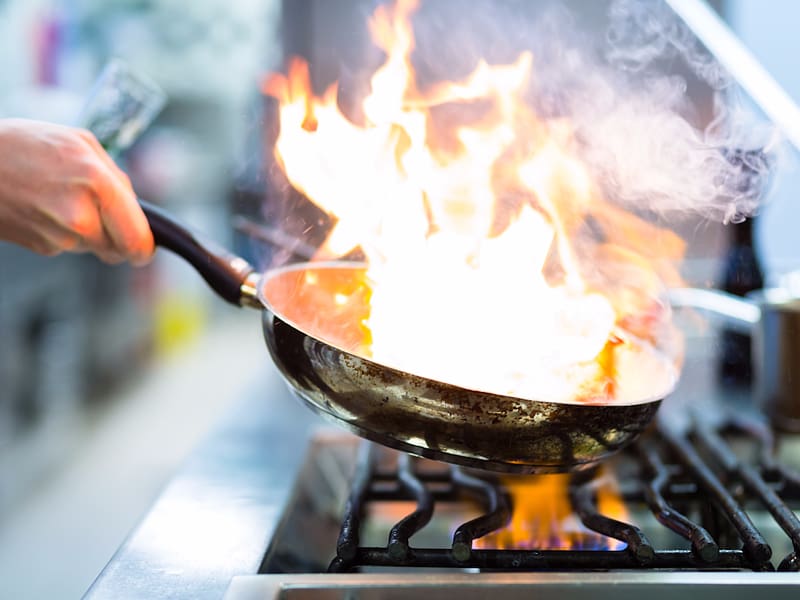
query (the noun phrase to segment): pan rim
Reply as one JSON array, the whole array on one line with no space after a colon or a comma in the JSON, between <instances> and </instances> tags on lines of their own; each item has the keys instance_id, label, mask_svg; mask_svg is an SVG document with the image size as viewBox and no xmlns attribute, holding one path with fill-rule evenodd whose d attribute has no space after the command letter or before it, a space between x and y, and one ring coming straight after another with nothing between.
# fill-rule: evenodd
<instances>
[{"instance_id":1,"label":"pan rim","mask_svg":"<svg viewBox=\"0 0 800 600\"><path fill-rule=\"evenodd\" d=\"M333 260L335 261L308 261L293 263L269 269L262 273L257 286L257 296L264 309L305 336L318 341L344 354L383 369L387 369L401 376L411 377L429 381L437 385L444 386L474 394L483 394L512 401L531 403L545 403L574 406L595 407L615 407L636 406L661 401L676 389L680 376L680 371L676 366L664 361L667 371L664 378L665 384L652 393L634 401L597 402L574 400L539 399L522 396L514 396L465 386L413 373L362 355L358 353L312 334L305 328L283 314L270 302L265 291L266 286L269 281L284 274L312 269L365 269L369 266L363 261Z\"/></svg>"}]
</instances>

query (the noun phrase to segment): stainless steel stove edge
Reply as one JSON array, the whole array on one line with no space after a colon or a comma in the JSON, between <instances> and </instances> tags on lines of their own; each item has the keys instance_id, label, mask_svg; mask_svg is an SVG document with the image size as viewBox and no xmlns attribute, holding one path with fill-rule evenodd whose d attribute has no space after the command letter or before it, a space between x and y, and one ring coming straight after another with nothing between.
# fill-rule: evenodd
<instances>
[{"instance_id":1,"label":"stainless steel stove edge","mask_svg":"<svg viewBox=\"0 0 800 600\"><path fill-rule=\"evenodd\" d=\"M595 600L599 598L665 600L677 598L682 594L707 600L722 598L729 600L749 599L758 594L771 600L800 598L800 573L709 572L638 572L525 573L413 573L350 574L256 575L233 577L224 600L297 600L314 598L358 600L371 599L391 600L421 595L428 599L448 599L469 600L488 598L554 600Z\"/></svg>"}]
</instances>

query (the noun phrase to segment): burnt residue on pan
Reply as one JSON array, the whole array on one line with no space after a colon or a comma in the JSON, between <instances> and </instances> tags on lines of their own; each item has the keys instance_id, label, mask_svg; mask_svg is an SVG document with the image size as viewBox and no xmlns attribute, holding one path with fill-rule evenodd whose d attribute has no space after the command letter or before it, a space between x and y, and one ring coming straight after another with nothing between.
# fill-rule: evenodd
<instances>
[{"instance_id":1,"label":"burnt residue on pan","mask_svg":"<svg viewBox=\"0 0 800 600\"><path fill-rule=\"evenodd\" d=\"M270 353L289 384L312 409L368 439L415 454L473 467L516 473L547 473L577 470L588 467L607 457L634 440L648 425L657 411L660 400L630 405L610 405L570 404L522 399L470 390L407 373L381 365L335 347L301 331L269 310L264 310L264 331Z\"/></svg>"}]
</instances>

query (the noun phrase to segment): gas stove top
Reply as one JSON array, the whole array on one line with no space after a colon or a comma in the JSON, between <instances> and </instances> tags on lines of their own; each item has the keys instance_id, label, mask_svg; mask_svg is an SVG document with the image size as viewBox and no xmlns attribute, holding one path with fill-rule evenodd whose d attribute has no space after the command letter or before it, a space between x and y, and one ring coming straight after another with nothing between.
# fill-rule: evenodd
<instances>
[{"instance_id":1,"label":"gas stove top","mask_svg":"<svg viewBox=\"0 0 800 600\"><path fill-rule=\"evenodd\" d=\"M572 475L497 476L413 457L340 434L319 435L313 440L292 500L261 565L261 573L314 572L374 572L397 568L524 571L627 570L631 569L799 571L800 521L791 509L800 506L800 473L777 459L772 432L760 422L734 415L723 427L698 426L687 435L678 434L663 424L602 468ZM754 463L740 457L743 446L757 454Z\"/></svg>"},{"instance_id":2,"label":"gas stove top","mask_svg":"<svg viewBox=\"0 0 800 600\"><path fill-rule=\"evenodd\" d=\"M688 360L681 385L663 404L656 427L599 470L565 476L508 477L457 468L369 444L339 430L319 427L318 419L292 398L272 370L186 464L89 590L87 598L180 597L205 598L399 598L424 588L426 597L471 598L497 593L504 597L581 598L606 594L624 598L643 593L665 598L700 585L708 597L751 597L755 587L774 597L795 597L800 587L797 556L799 533L796 515L800 501L800 436L781 435L777 438L743 394L725 394L715 387L706 362ZM533 486L534 496L562 495L559 512L532 526L533 538L512 533L525 509L518 492L530 482L560 479L561 490ZM607 500L609 481L623 510ZM550 521L557 521L561 536L551 536Z\"/></svg>"},{"instance_id":3,"label":"gas stove top","mask_svg":"<svg viewBox=\"0 0 800 600\"><path fill-rule=\"evenodd\" d=\"M800 477L783 455L797 456L798 438L777 440L761 420L733 412L712 427L703 421L689 431L677 432L664 422L600 470L572 475L500 477L409 456L336 432L319 433L312 441L291 502L259 568L260 575L234 578L226 598L310 598L324 592L333 598L403 598L415 592L438 598L484 598L488 592L506 597L583 598L613 592L615 597L670 597L701 585L710 596L751 597L756 590L779 597L793 597L799 584L797 550L800 545L800 523L792 509L800 506ZM534 507L546 514L528 513L531 493L557 496L549 499L537 498ZM610 505L601 498L611 483L619 503ZM570 505L560 519L549 500ZM513 529L528 524L520 538Z\"/></svg>"},{"instance_id":4,"label":"gas stove top","mask_svg":"<svg viewBox=\"0 0 800 600\"><path fill-rule=\"evenodd\" d=\"M755 590L776 597L795 597L799 583L800 522L793 510L800 506L800 473L786 456L798 457L800 439L775 435L756 415L730 411L716 414L717 422L696 421L693 428L679 432L663 420L636 444L598 470L571 475L499 476L412 457L333 431L314 436L290 502L256 576L235 577L225 598L311 598L323 593L332 598L404 598L415 592L438 598L483 598L490 593L505 597L586 598L613 592L615 598L637 598L643 593L664 598L701 586L709 596L751 597ZM555 498L534 498L534 508L546 514L530 513L530 495L549 494ZM611 486L618 503L602 502ZM567 510L555 509L551 501L568 503Z\"/></svg>"}]
</instances>

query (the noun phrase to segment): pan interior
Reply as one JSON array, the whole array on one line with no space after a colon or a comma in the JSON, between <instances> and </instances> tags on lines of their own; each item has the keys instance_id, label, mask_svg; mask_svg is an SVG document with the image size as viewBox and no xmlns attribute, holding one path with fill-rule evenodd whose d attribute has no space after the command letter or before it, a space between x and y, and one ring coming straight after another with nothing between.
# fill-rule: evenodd
<instances>
[{"instance_id":1,"label":"pan interior","mask_svg":"<svg viewBox=\"0 0 800 600\"><path fill-rule=\"evenodd\" d=\"M346 352L365 358L371 357L369 333L364 323L369 314L370 288L366 279L366 266L361 263L338 262L295 265L269 272L263 280L260 292L262 301L273 313L303 333Z\"/></svg>"},{"instance_id":2,"label":"pan interior","mask_svg":"<svg viewBox=\"0 0 800 600\"><path fill-rule=\"evenodd\" d=\"M335 348L373 362L369 329L364 324L369 314L370 289L365 263L337 261L335 262L301 263L270 271L263 277L259 293L262 303L281 319L303 333ZM669 394L677 383L677 369L666 357L644 348L621 356L617 366L620 373L620 394L613 404L640 404L658 400ZM573 402L558 402L580 404L609 404L606 399L595 402L584 398ZM495 394L494 390L471 390ZM457 387L457 382L443 382ZM530 400L549 400L546 398L530 398Z\"/></svg>"}]
</instances>

